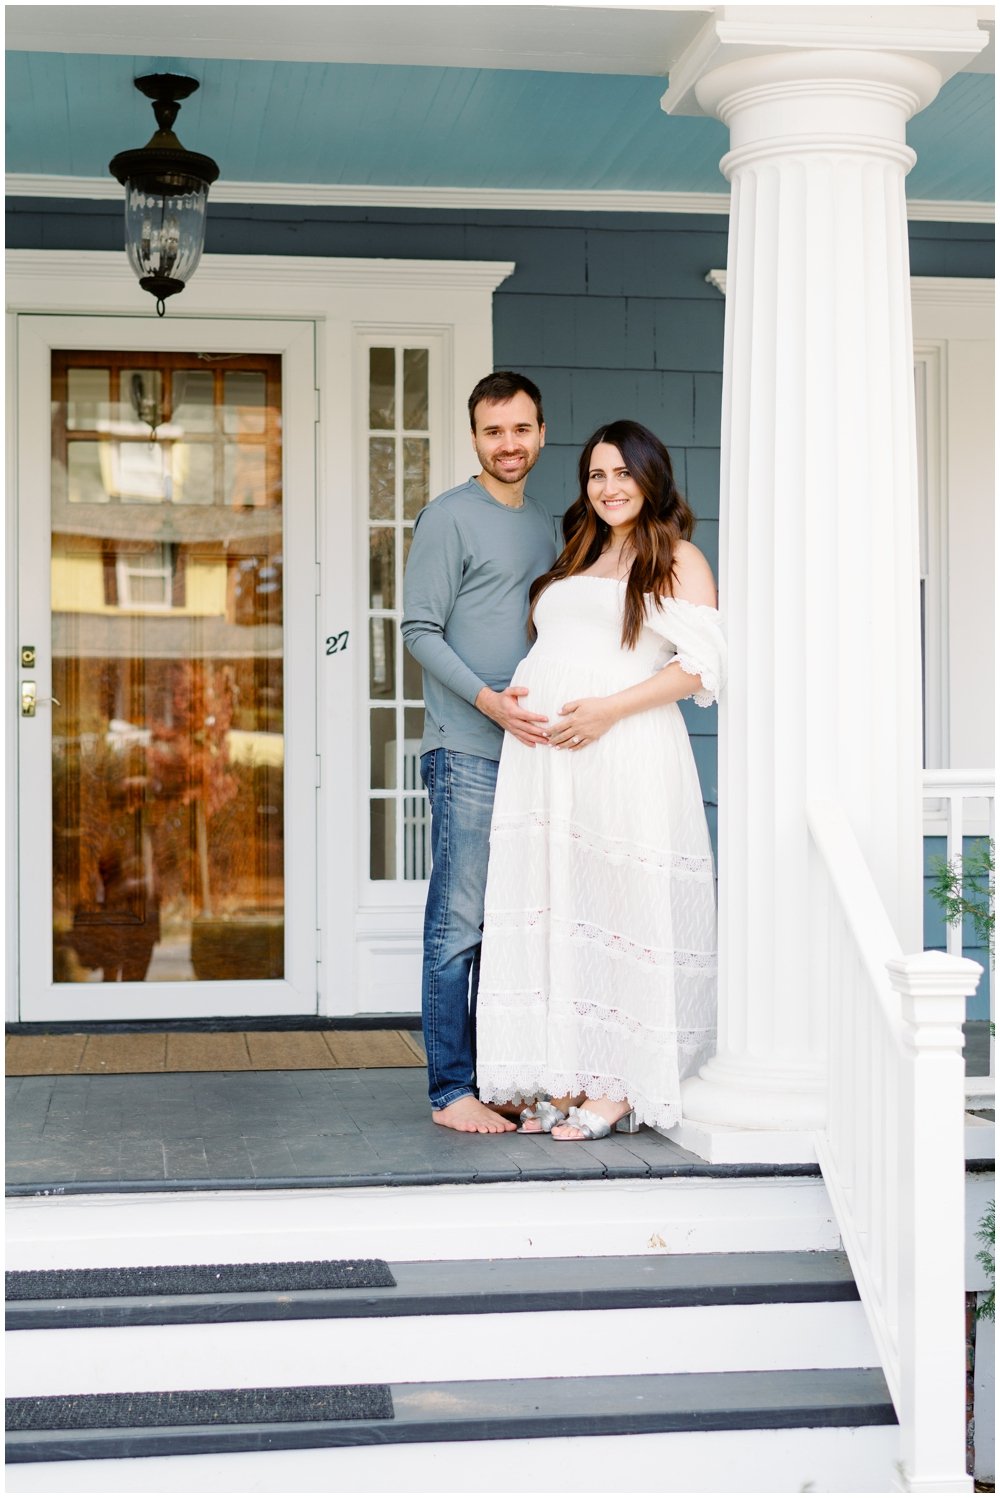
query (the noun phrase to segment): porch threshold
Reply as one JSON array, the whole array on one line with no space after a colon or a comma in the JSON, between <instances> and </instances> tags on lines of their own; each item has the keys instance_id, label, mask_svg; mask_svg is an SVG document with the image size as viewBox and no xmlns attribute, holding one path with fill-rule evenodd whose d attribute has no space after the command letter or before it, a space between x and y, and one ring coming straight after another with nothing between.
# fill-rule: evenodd
<instances>
[{"instance_id":1,"label":"porch threshold","mask_svg":"<svg viewBox=\"0 0 1000 1498\"><path fill-rule=\"evenodd\" d=\"M726 1178L819 1175L818 1165L747 1162L710 1164L650 1129L593 1142L561 1143L543 1135L458 1135L433 1124L426 1095L426 1074L422 1067L352 1069L33 1076L8 1078L7 1196L40 1197L98 1194L453 1185L683 1177Z\"/></svg>"}]
</instances>

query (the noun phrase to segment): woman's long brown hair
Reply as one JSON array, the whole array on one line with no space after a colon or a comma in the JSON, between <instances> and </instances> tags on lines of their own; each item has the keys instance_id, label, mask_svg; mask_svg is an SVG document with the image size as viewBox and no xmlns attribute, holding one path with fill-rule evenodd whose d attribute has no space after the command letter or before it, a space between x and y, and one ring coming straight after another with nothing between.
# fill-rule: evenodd
<instances>
[{"instance_id":1,"label":"woman's long brown hair","mask_svg":"<svg viewBox=\"0 0 1000 1498\"><path fill-rule=\"evenodd\" d=\"M534 611L538 598L552 582L581 573L594 564L608 545L612 529L596 514L587 493L593 451L600 442L615 446L646 500L626 544L634 554L627 582L622 631L622 647L634 649L645 622L645 595L651 594L658 608L662 607L662 596L673 594L675 555L678 540L691 538L696 519L675 483L670 455L661 441L645 427L630 420L618 420L600 428L586 443L579 462L579 496L563 517L564 549L550 570L533 582L530 589L529 638L535 638Z\"/></svg>"}]
</instances>

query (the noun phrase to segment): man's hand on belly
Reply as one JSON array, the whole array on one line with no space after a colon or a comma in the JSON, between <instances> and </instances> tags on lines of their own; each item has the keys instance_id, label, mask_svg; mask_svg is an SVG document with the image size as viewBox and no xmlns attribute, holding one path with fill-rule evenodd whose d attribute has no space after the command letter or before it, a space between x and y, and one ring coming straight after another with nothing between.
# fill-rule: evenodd
<instances>
[{"instance_id":1,"label":"man's hand on belly","mask_svg":"<svg viewBox=\"0 0 1000 1498\"><path fill-rule=\"evenodd\" d=\"M542 727L549 721L544 715L530 712L520 705L519 699L528 695L528 688L523 686L510 686L499 693L485 686L476 697L474 706L527 747L546 746L548 742Z\"/></svg>"}]
</instances>

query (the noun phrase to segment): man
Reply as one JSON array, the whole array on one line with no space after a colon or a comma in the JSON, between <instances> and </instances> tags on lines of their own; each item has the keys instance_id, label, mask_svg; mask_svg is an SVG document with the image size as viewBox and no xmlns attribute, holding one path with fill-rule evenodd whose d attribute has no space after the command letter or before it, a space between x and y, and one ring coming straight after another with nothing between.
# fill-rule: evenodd
<instances>
[{"instance_id":1,"label":"man","mask_svg":"<svg viewBox=\"0 0 1000 1498\"><path fill-rule=\"evenodd\" d=\"M526 376L499 371L479 381L468 401L473 443L481 468L477 476L439 496L418 515L406 570L402 632L407 647L423 669L425 721L420 770L430 798L433 864L425 915L422 1008L433 1122L462 1132L501 1133L516 1125L479 1101L475 1093L475 1015L491 815L504 730L529 746L544 745L544 719L521 702L526 690L508 685L525 650L529 583L552 566L556 553L553 521L543 507L523 493L527 476L539 457L545 434L540 391Z\"/></svg>"}]
</instances>

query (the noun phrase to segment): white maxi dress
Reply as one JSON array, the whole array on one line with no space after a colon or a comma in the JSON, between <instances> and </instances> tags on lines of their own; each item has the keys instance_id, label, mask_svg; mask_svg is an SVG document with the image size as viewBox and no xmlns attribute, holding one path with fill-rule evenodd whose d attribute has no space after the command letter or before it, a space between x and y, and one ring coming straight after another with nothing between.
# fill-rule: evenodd
<instances>
[{"instance_id":1,"label":"white maxi dress","mask_svg":"<svg viewBox=\"0 0 1000 1498\"><path fill-rule=\"evenodd\" d=\"M680 1084L715 1051L717 957L713 858L697 772L682 712L676 702L622 719L599 740L577 751L525 747L508 733L503 745L492 824L477 1016L477 1074L480 1098L496 1102L581 1093L630 1101L639 1121L665 1129L680 1119ZM620 646L625 581L578 575L549 585L536 607L537 641L515 672L513 683L529 688L521 704L554 720L569 700L615 693L674 661L703 681L693 701L705 707L716 699L725 675L725 646L720 616L714 608L666 598L660 610L647 598L646 624L634 651Z\"/></svg>"}]
</instances>

